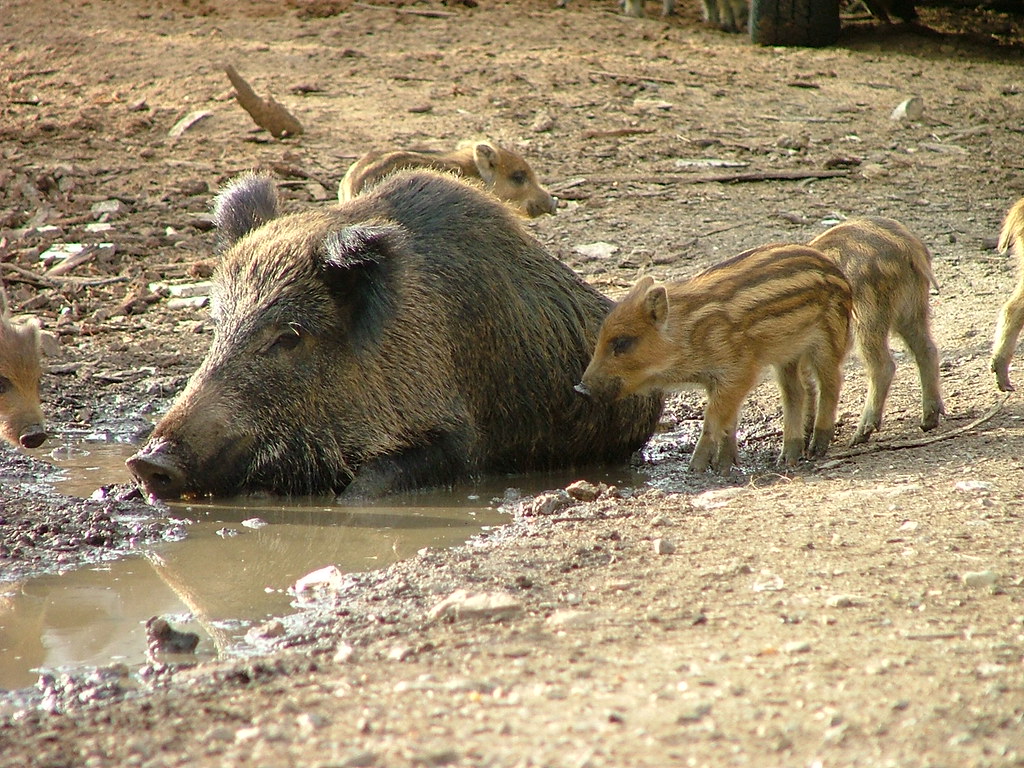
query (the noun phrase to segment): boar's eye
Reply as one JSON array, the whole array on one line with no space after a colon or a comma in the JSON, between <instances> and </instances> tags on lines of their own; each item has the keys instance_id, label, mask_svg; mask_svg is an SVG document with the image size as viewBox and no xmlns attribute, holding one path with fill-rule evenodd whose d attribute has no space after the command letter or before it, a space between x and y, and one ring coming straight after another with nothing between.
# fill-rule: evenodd
<instances>
[{"instance_id":1,"label":"boar's eye","mask_svg":"<svg viewBox=\"0 0 1024 768\"><path fill-rule=\"evenodd\" d=\"M613 354L617 356L625 354L629 352L637 342L637 338L633 336L619 336L611 339L610 344Z\"/></svg>"},{"instance_id":2,"label":"boar's eye","mask_svg":"<svg viewBox=\"0 0 1024 768\"><path fill-rule=\"evenodd\" d=\"M509 177L511 182L516 185L524 185L527 181L527 173L521 170L511 173Z\"/></svg>"},{"instance_id":3,"label":"boar's eye","mask_svg":"<svg viewBox=\"0 0 1024 768\"><path fill-rule=\"evenodd\" d=\"M297 348L303 339L303 329L298 324L290 323L288 328L282 331L266 348L264 354L268 354L276 352L284 352L293 350Z\"/></svg>"},{"instance_id":4,"label":"boar's eye","mask_svg":"<svg viewBox=\"0 0 1024 768\"><path fill-rule=\"evenodd\" d=\"M12 384L10 380L6 377L0 376L0 395L6 394L11 388Z\"/></svg>"}]
</instances>

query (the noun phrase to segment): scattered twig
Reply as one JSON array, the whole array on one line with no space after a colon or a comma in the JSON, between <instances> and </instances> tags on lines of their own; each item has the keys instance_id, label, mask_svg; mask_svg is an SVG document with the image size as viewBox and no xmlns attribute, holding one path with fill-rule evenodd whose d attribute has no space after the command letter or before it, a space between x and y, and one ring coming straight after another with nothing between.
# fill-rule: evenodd
<instances>
[{"instance_id":1,"label":"scattered twig","mask_svg":"<svg viewBox=\"0 0 1024 768\"><path fill-rule=\"evenodd\" d=\"M585 131L582 135L583 139L602 138L617 137L642 134L648 134L657 133L656 129L636 128L618 128L620 129L600 130L591 130Z\"/></svg>"},{"instance_id":2,"label":"scattered twig","mask_svg":"<svg viewBox=\"0 0 1024 768\"><path fill-rule=\"evenodd\" d=\"M633 82L641 80L669 84L675 84L675 80L639 74L630 74L599 70L592 70L588 73L591 75Z\"/></svg>"},{"instance_id":3,"label":"scattered twig","mask_svg":"<svg viewBox=\"0 0 1024 768\"><path fill-rule=\"evenodd\" d=\"M55 281L46 278L12 263L0 263L0 269L9 274L4 277L5 281L10 282L18 282L27 284L39 288L51 288L55 286Z\"/></svg>"},{"instance_id":4,"label":"scattered twig","mask_svg":"<svg viewBox=\"0 0 1024 768\"><path fill-rule=\"evenodd\" d=\"M49 278L59 277L66 274L81 265L92 259L99 250L97 246L90 244L77 253L59 262L44 273L44 277Z\"/></svg>"},{"instance_id":5,"label":"scattered twig","mask_svg":"<svg viewBox=\"0 0 1024 768\"><path fill-rule=\"evenodd\" d=\"M604 185L608 184L628 182L662 184L738 183L744 183L777 180L796 180L847 177L850 171L844 169L828 170L809 170L787 170L755 172L719 173L695 175L687 174L669 174L658 176L634 176L596 177L588 179L589 182Z\"/></svg>"},{"instance_id":6,"label":"scattered twig","mask_svg":"<svg viewBox=\"0 0 1024 768\"><path fill-rule=\"evenodd\" d=\"M453 12L437 10L382 6L360 2L354 2L352 6L374 10L389 11L401 14L411 15L436 18L444 18L458 16Z\"/></svg>"},{"instance_id":7,"label":"scattered twig","mask_svg":"<svg viewBox=\"0 0 1024 768\"><path fill-rule=\"evenodd\" d=\"M225 64L224 69L235 90L235 95L238 102L250 115L256 124L263 128L276 138L298 135L303 132L303 128L297 119L283 106L270 97L266 100L260 98L230 64Z\"/></svg>"},{"instance_id":8,"label":"scattered twig","mask_svg":"<svg viewBox=\"0 0 1024 768\"><path fill-rule=\"evenodd\" d=\"M989 410L981 416L968 423L950 431L930 437L892 443L873 442L862 448L844 451L829 455L828 460L850 458L873 452L890 451L927 446L959 436L979 427L990 420L1000 411L1012 394L1007 394Z\"/></svg>"}]
</instances>

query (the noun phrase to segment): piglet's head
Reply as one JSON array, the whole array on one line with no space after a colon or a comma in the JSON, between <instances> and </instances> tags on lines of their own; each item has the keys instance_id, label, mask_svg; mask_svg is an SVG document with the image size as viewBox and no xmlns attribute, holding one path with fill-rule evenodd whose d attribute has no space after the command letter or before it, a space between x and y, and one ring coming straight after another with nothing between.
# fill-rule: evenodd
<instances>
[{"instance_id":1,"label":"piglet's head","mask_svg":"<svg viewBox=\"0 0 1024 768\"><path fill-rule=\"evenodd\" d=\"M47 437L40 405L39 391L41 374L39 326L34 319L16 324L10 319L6 294L0 288L0 437L14 445L29 448L39 447Z\"/></svg>"},{"instance_id":2,"label":"piglet's head","mask_svg":"<svg viewBox=\"0 0 1024 768\"><path fill-rule=\"evenodd\" d=\"M669 304L665 286L655 284L651 277L643 277L620 302L614 306L602 324L592 358L576 388L581 394L598 397L622 398L634 394L641 394L659 389L657 379L665 364L668 340L665 332L668 324Z\"/></svg>"}]
</instances>

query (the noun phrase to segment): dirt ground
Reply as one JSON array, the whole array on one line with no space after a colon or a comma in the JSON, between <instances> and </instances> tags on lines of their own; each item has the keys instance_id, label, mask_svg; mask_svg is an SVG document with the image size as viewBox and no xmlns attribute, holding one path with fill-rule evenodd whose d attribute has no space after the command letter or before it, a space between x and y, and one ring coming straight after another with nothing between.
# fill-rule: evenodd
<instances>
[{"instance_id":1,"label":"dirt ground","mask_svg":"<svg viewBox=\"0 0 1024 768\"><path fill-rule=\"evenodd\" d=\"M1021 486L1024 404L998 392L987 361L996 312L1015 282L1013 261L992 248L1003 214L1024 192L1024 17L986 8L922 5L923 30L889 29L863 17L847 19L839 45L821 50L760 48L702 25L694 1L673 18L624 19L609 0L572 0L564 10L545 0L391 4L300 0L290 2L16 0L0 3L0 273L18 311L38 315L49 337L44 406L56 434L77 439L140 439L199 362L212 332L203 310L174 301L149 284L207 277L215 256L208 212L212 193L233 174L258 166L276 173L289 209L328 204L350 160L374 146L450 147L463 138L486 135L520 149L561 203L557 214L528 224L550 251L616 297L643 271L678 279L755 244L809 239L843 217L872 213L900 219L930 244L941 291L932 300L948 418L924 445L916 374L903 352L882 432L865 448L846 450L866 389L859 361L849 361L838 437L830 459L782 476L774 468L780 425L777 390L768 382L755 391L742 418L741 471L729 481L686 471L702 402L697 392L673 398L660 434L641 460L651 485L580 501L551 496L509 505L510 524L454 551L427 551L383 571L349 576L338 591L267 636L265 657L178 668L154 664L132 678L115 668L0 695L0 766L310 765L315 766L995 766L1024 765L1024 551ZM0 578L9 583L34 569L74 564L162 536L161 510L134 499L73 500L40 492L34 482L49 465L0 448ZM260 131L234 101L225 63L295 113L306 131L281 142ZM63 275L42 255L60 243L109 244ZM912 96L924 100L921 118L894 120L893 109ZM196 111L209 113L176 136L171 129ZM441 602L459 589L486 599Z\"/></svg>"}]
</instances>

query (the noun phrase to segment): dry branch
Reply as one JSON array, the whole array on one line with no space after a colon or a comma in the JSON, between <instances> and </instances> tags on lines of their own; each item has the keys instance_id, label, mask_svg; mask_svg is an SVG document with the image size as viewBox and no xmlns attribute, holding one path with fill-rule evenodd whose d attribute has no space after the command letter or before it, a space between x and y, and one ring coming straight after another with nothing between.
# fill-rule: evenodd
<instances>
[{"instance_id":1,"label":"dry branch","mask_svg":"<svg viewBox=\"0 0 1024 768\"><path fill-rule=\"evenodd\" d=\"M303 128L297 119L283 106L270 97L266 100L260 98L230 64L226 64L224 69L235 90L235 95L238 102L250 115L256 124L263 128L276 138L299 135L303 132Z\"/></svg>"},{"instance_id":2,"label":"dry branch","mask_svg":"<svg viewBox=\"0 0 1024 768\"><path fill-rule=\"evenodd\" d=\"M876 442L859 449L849 450L829 455L828 460L850 458L870 453L882 451L891 451L912 448L924 447L956 437L975 429L990 420L1000 411L1011 395L1008 394L981 416L964 425L944 433L921 439L889 443Z\"/></svg>"}]
</instances>

